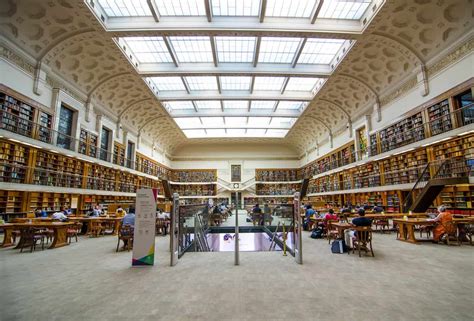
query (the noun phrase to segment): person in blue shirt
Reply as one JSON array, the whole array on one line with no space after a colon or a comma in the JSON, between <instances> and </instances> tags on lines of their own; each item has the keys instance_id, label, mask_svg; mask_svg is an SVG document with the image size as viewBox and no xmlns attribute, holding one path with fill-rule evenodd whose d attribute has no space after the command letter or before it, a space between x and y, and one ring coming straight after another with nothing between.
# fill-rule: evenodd
<instances>
[{"instance_id":1,"label":"person in blue shirt","mask_svg":"<svg viewBox=\"0 0 474 321\"><path fill-rule=\"evenodd\" d=\"M310 222L310 217L316 214L316 211L313 209L311 204L307 204L306 206L305 215L305 220L304 224L307 230L308 226L309 228Z\"/></svg>"},{"instance_id":2,"label":"person in blue shirt","mask_svg":"<svg viewBox=\"0 0 474 321\"><path fill-rule=\"evenodd\" d=\"M365 210L361 207L358 211L358 213L359 217L352 219L352 225L359 227L360 226L371 226L373 221L369 218L365 217ZM355 235L355 231L350 229L346 229L344 232L344 236L347 247L348 245L351 249L353 247L352 240L352 239Z\"/></svg>"},{"instance_id":3,"label":"person in blue shirt","mask_svg":"<svg viewBox=\"0 0 474 321\"><path fill-rule=\"evenodd\" d=\"M131 207L130 209L129 207L129 211L122 219L122 226L128 225L133 227L135 223L135 209Z\"/></svg>"}]
</instances>

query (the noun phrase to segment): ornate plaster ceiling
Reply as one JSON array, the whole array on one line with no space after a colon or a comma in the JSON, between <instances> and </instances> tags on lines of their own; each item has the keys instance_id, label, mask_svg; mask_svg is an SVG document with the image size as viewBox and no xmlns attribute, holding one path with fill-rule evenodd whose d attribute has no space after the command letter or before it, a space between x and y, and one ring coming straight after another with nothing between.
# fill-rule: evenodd
<instances>
[{"instance_id":1,"label":"ornate plaster ceiling","mask_svg":"<svg viewBox=\"0 0 474 321\"><path fill-rule=\"evenodd\" d=\"M1 34L16 44L27 53L73 84L84 96L91 96L97 112L102 108L121 119L126 127L141 129L143 134L169 152L183 144L196 143L249 141L280 143L296 147L301 153L327 138L330 128L333 132L347 124L349 118L354 118L369 108L378 99L413 74L414 68L425 65L444 49L473 28L472 0L387 0L384 6L313 100L285 139L217 139L187 140L112 40L81 0L40 1L36 0L2 0L0 4Z\"/></svg>"}]
</instances>

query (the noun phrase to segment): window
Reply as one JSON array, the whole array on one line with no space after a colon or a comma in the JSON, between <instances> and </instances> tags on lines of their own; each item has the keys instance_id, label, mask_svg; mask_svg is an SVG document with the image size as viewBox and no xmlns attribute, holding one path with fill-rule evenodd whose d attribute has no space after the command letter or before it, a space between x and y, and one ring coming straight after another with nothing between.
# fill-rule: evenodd
<instances>
[{"instance_id":1,"label":"window","mask_svg":"<svg viewBox=\"0 0 474 321\"><path fill-rule=\"evenodd\" d=\"M243 101L239 100L239 101L230 100L228 101L224 101L224 110L231 109L248 109L249 105L249 102L247 101Z\"/></svg>"},{"instance_id":2,"label":"window","mask_svg":"<svg viewBox=\"0 0 474 321\"><path fill-rule=\"evenodd\" d=\"M130 168L134 168L134 161L135 145L133 142L129 141L128 140L127 149L127 167Z\"/></svg>"},{"instance_id":3,"label":"window","mask_svg":"<svg viewBox=\"0 0 474 321\"><path fill-rule=\"evenodd\" d=\"M231 165L231 182L240 182L241 180L241 165Z\"/></svg>"},{"instance_id":4,"label":"window","mask_svg":"<svg viewBox=\"0 0 474 321\"><path fill-rule=\"evenodd\" d=\"M198 128L202 127L202 124L199 118L200 117L185 117L187 118L182 117L184 118L174 118L174 119L178 126L182 129L194 128Z\"/></svg>"},{"instance_id":5,"label":"window","mask_svg":"<svg viewBox=\"0 0 474 321\"><path fill-rule=\"evenodd\" d=\"M341 48L346 40L342 39L307 39L298 61L299 64L330 64Z\"/></svg>"},{"instance_id":6,"label":"window","mask_svg":"<svg viewBox=\"0 0 474 321\"><path fill-rule=\"evenodd\" d=\"M186 90L182 80L181 77L149 77L145 79L152 84L159 91L184 91Z\"/></svg>"},{"instance_id":7,"label":"window","mask_svg":"<svg viewBox=\"0 0 474 321\"><path fill-rule=\"evenodd\" d=\"M100 153L99 155L101 160L108 161L109 161L108 156L109 152L110 152L109 148L109 144L111 136L111 131L105 127L102 127L101 137L100 148Z\"/></svg>"},{"instance_id":8,"label":"window","mask_svg":"<svg viewBox=\"0 0 474 321\"><path fill-rule=\"evenodd\" d=\"M71 138L74 116L74 111L68 108L61 104L60 114L58 124L58 129L57 146L63 148L67 149L71 149L72 137Z\"/></svg>"},{"instance_id":9,"label":"window","mask_svg":"<svg viewBox=\"0 0 474 321\"><path fill-rule=\"evenodd\" d=\"M295 77L291 77L288 82L285 90L288 91L305 91L312 92L315 87L317 83L317 82L321 80L320 78L313 78Z\"/></svg>"},{"instance_id":10,"label":"window","mask_svg":"<svg viewBox=\"0 0 474 321\"><path fill-rule=\"evenodd\" d=\"M189 77L185 77L185 79L191 91L200 90L218 90L217 79L215 76L187 76Z\"/></svg>"},{"instance_id":11,"label":"window","mask_svg":"<svg viewBox=\"0 0 474 321\"><path fill-rule=\"evenodd\" d=\"M169 102L164 102L166 108L171 112L174 110L179 110L194 109L194 106L192 102L190 101L167 101Z\"/></svg>"},{"instance_id":12,"label":"window","mask_svg":"<svg viewBox=\"0 0 474 321\"><path fill-rule=\"evenodd\" d=\"M195 101L195 103L198 109L221 109L221 102L217 100L197 100L199 101Z\"/></svg>"},{"instance_id":13,"label":"window","mask_svg":"<svg viewBox=\"0 0 474 321\"><path fill-rule=\"evenodd\" d=\"M359 20L365 12L369 6L372 0L347 0L343 1L324 1L320 11L317 18L338 19L344 19Z\"/></svg>"},{"instance_id":14,"label":"window","mask_svg":"<svg viewBox=\"0 0 474 321\"><path fill-rule=\"evenodd\" d=\"M471 89L468 90L458 95L454 98L458 109L462 109L461 114L457 113L457 118L461 117L460 121L463 125L467 125L473 123L474 121L474 110L472 93Z\"/></svg>"},{"instance_id":15,"label":"window","mask_svg":"<svg viewBox=\"0 0 474 321\"><path fill-rule=\"evenodd\" d=\"M251 109L266 109L273 110L276 104L276 101L252 101L251 105Z\"/></svg>"},{"instance_id":16,"label":"window","mask_svg":"<svg viewBox=\"0 0 474 321\"><path fill-rule=\"evenodd\" d=\"M105 12L109 17L118 17L147 16L151 16L152 14L147 3L147 0L98 0L99 4Z\"/></svg>"},{"instance_id":17,"label":"window","mask_svg":"<svg viewBox=\"0 0 474 321\"><path fill-rule=\"evenodd\" d=\"M307 104L306 102L296 101L280 101L278 104L277 110L283 110L287 109L294 110L303 109L306 105Z\"/></svg>"},{"instance_id":18,"label":"window","mask_svg":"<svg viewBox=\"0 0 474 321\"><path fill-rule=\"evenodd\" d=\"M155 0L160 16L206 16L204 2L201 0Z\"/></svg>"}]
</instances>

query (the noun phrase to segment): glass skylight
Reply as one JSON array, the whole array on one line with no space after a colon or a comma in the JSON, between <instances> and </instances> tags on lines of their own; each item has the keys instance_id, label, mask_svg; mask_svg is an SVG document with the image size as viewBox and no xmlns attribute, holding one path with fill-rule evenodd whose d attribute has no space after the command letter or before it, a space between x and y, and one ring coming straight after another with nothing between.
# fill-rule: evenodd
<instances>
[{"instance_id":1,"label":"glass skylight","mask_svg":"<svg viewBox=\"0 0 474 321\"><path fill-rule=\"evenodd\" d=\"M248 120L248 126L253 127L265 127L269 125L271 120L271 117L249 117Z\"/></svg>"},{"instance_id":2,"label":"glass skylight","mask_svg":"<svg viewBox=\"0 0 474 321\"><path fill-rule=\"evenodd\" d=\"M195 103L198 109L221 109L221 102L216 100L196 100Z\"/></svg>"},{"instance_id":3,"label":"glass skylight","mask_svg":"<svg viewBox=\"0 0 474 321\"><path fill-rule=\"evenodd\" d=\"M261 42L258 61L264 63L292 63L301 40L300 38L290 38L268 37L262 37Z\"/></svg>"},{"instance_id":4,"label":"glass skylight","mask_svg":"<svg viewBox=\"0 0 474 321\"><path fill-rule=\"evenodd\" d=\"M223 117L201 117L201 120L203 124L203 126L208 127L223 127L225 126L224 119Z\"/></svg>"},{"instance_id":5,"label":"glass skylight","mask_svg":"<svg viewBox=\"0 0 474 321\"><path fill-rule=\"evenodd\" d=\"M266 132L265 137L274 138L284 138L288 132L288 130L284 130L268 129Z\"/></svg>"},{"instance_id":6,"label":"glass skylight","mask_svg":"<svg viewBox=\"0 0 474 321\"><path fill-rule=\"evenodd\" d=\"M232 137L240 137L245 136L246 129L227 129L227 136Z\"/></svg>"},{"instance_id":7,"label":"glass skylight","mask_svg":"<svg viewBox=\"0 0 474 321\"><path fill-rule=\"evenodd\" d=\"M307 40L299 58L297 63L306 64L330 64L331 62L339 51L346 40L342 39L307 39Z\"/></svg>"},{"instance_id":8,"label":"glass skylight","mask_svg":"<svg viewBox=\"0 0 474 321\"><path fill-rule=\"evenodd\" d=\"M185 91L185 87L181 78L182 77L148 77L147 80L151 81L151 82L155 87L159 91L176 91L181 90Z\"/></svg>"},{"instance_id":9,"label":"glass skylight","mask_svg":"<svg viewBox=\"0 0 474 321\"><path fill-rule=\"evenodd\" d=\"M206 129L207 135L207 137L222 137L226 136L226 130L224 129Z\"/></svg>"},{"instance_id":10,"label":"glass skylight","mask_svg":"<svg viewBox=\"0 0 474 321\"><path fill-rule=\"evenodd\" d=\"M167 62L171 63L172 61L171 57L168 50L162 37L126 37L121 39L126 43L133 53L137 59L139 63L152 63Z\"/></svg>"},{"instance_id":11,"label":"glass skylight","mask_svg":"<svg viewBox=\"0 0 474 321\"><path fill-rule=\"evenodd\" d=\"M291 128L294 123L296 122L296 118L275 117L274 117L273 117L270 123L271 128L272 127Z\"/></svg>"},{"instance_id":12,"label":"glass skylight","mask_svg":"<svg viewBox=\"0 0 474 321\"><path fill-rule=\"evenodd\" d=\"M346 19L359 20L365 12L369 6L372 0L346 0L342 1L324 1L320 11L317 18L340 19Z\"/></svg>"},{"instance_id":13,"label":"glass skylight","mask_svg":"<svg viewBox=\"0 0 474 321\"><path fill-rule=\"evenodd\" d=\"M212 14L215 16L258 16L259 14L260 0L212 0Z\"/></svg>"},{"instance_id":14,"label":"glass skylight","mask_svg":"<svg viewBox=\"0 0 474 321\"><path fill-rule=\"evenodd\" d=\"M306 102L298 101L280 101L278 104L277 110L297 110L306 106Z\"/></svg>"},{"instance_id":15,"label":"glass skylight","mask_svg":"<svg viewBox=\"0 0 474 321\"><path fill-rule=\"evenodd\" d=\"M242 63L247 62L252 62L254 54L256 38L254 37L216 37L216 45L218 57L219 62L238 62Z\"/></svg>"},{"instance_id":16,"label":"glass skylight","mask_svg":"<svg viewBox=\"0 0 474 321\"><path fill-rule=\"evenodd\" d=\"M206 16L204 1L200 0L155 0L156 5L159 12L159 15L164 16ZM145 0L139 0L142 1L147 1Z\"/></svg>"},{"instance_id":17,"label":"glass skylight","mask_svg":"<svg viewBox=\"0 0 474 321\"><path fill-rule=\"evenodd\" d=\"M183 131L187 138L204 138L208 137L205 130L203 129L194 129L190 130L183 130Z\"/></svg>"},{"instance_id":18,"label":"glass skylight","mask_svg":"<svg viewBox=\"0 0 474 321\"><path fill-rule=\"evenodd\" d=\"M242 128L247 126L247 117L225 117L225 125L228 127L234 127L234 128L238 127Z\"/></svg>"},{"instance_id":19,"label":"glass skylight","mask_svg":"<svg viewBox=\"0 0 474 321\"><path fill-rule=\"evenodd\" d=\"M180 128L202 128L202 124L200 119L198 118L200 117L189 117L185 118L174 118L175 122L177 123Z\"/></svg>"},{"instance_id":20,"label":"glass skylight","mask_svg":"<svg viewBox=\"0 0 474 321\"><path fill-rule=\"evenodd\" d=\"M320 78L316 78L294 77L290 77L285 90L288 91L307 91L312 92L315 87L317 83L317 82L321 80Z\"/></svg>"},{"instance_id":21,"label":"glass skylight","mask_svg":"<svg viewBox=\"0 0 474 321\"><path fill-rule=\"evenodd\" d=\"M276 101L252 101L251 104L251 109L269 109L271 110L275 107Z\"/></svg>"},{"instance_id":22,"label":"glass skylight","mask_svg":"<svg viewBox=\"0 0 474 321\"><path fill-rule=\"evenodd\" d=\"M196 37L186 36L184 37L171 37L169 38L179 61L182 62L211 62L213 61L211 44L210 43L209 37Z\"/></svg>"},{"instance_id":23,"label":"glass skylight","mask_svg":"<svg viewBox=\"0 0 474 321\"><path fill-rule=\"evenodd\" d=\"M280 91L282 88L283 84L285 80L285 77L255 77L254 86L253 90L257 91L259 90L266 91Z\"/></svg>"},{"instance_id":24,"label":"glass skylight","mask_svg":"<svg viewBox=\"0 0 474 321\"><path fill-rule=\"evenodd\" d=\"M246 132L246 136L251 137L264 137L265 135L266 129L247 129Z\"/></svg>"},{"instance_id":25,"label":"glass skylight","mask_svg":"<svg viewBox=\"0 0 474 321\"><path fill-rule=\"evenodd\" d=\"M194 106L192 102L190 101L170 101L164 103L167 108L171 111L176 110L186 110L190 109L194 110Z\"/></svg>"},{"instance_id":26,"label":"glass skylight","mask_svg":"<svg viewBox=\"0 0 474 321\"><path fill-rule=\"evenodd\" d=\"M315 0L268 0L265 14L266 16L287 17L299 17L301 18L306 17L306 18L310 17L313 10L317 1Z\"/></svg>"},{"instance_id":27,"label":"glass skylight","mask_svg":"<svg viewBox=\"0 0 474 321\"><path fill-rule=\"evenodd\" d=\"M229 109L248 109L248 101L234 100L227 100L229 101L224 101L224 110Z\"/></svg>"},{"instance_id":28,"label":"glass skylight","mask_svg":"<svg viewBox=\"0 0 474 321\"><path fill-rule=\"evenodd\" d=\"M251 77L242 76L221 76L220 79L221 85L221 89L224 90L243 90L247 91L250 90Z\"/></svg>"},{"instance_id":29,"label":"glass skylight","mask_svg":"<svg viewBox=\"0 0 474 321\"><path fill-rule=\"evenodd\" d=\"M147 0L98 0L99 4L106 13L108 17L122 17L145 16L151 16L152 14L147 3Z\"/></svg>"},{"instance_id":30,"label":"glass skylight","mask_svg":"<svg viewBox=\"0 0 474 321\"><path fill-rule=\"evenodd\" d=\"M188 85L190 90L218 90L217 79L215 76L187 76L189 77L185 77L185 79Z\"/></svg>"}]
</instances>

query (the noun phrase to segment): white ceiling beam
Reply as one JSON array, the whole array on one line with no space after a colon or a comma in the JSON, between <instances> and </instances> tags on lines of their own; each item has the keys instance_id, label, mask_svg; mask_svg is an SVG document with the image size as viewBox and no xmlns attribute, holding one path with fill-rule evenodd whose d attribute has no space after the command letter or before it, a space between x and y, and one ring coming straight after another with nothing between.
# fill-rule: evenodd
<instances>
[{"instance_id":1,"label":"white ceiling beam","mask_svg":"<svg viewBox=\"0 0 474 321\"><path fill-rule=\"evenodd\" d=\"M297 50L294 58L292 62L292 67L295 68L297 64L301 54L303 50L307 40L307 38L303 38L300 43Z\"/></svg>"},{"instance_id":2,"label":"white ceiling beam","mask_svg":"<svg viewBox=\"0 0 474 321\"><path fill-rule=\"evenodd\" d=\"M215 67L218 67L218 58L216 44L215 37L212 37L211 35L210 40L212 50L213 62Z\"/></svg>"},{"instance_id":3,"label":"white ceiling beam","mask_svg":"<svg viewBox=\"0 0 474 321\"><path fill-rule=\"evenodd\" d=\"M321 9L324 2L324 0L319 0L314 9L310 18L311 20L311 24L315 24Z\"/></svg>"},{"instance_id":4,"label":"white ceiling beam","mask_svg":"<svg viewBox=\"0 0 474 321\"><path fill-rule=\"evenodd\" d=\"M282 96L284 94L290 78L288 77L286 77L284 81L282 87L281 92Z\"/></svg>"},{"instance_id":5,"label":"white ceiling beam","mask_svg":"<svg viewBox=\"0 0 474 321\"><path fill-rule=\"evenodd\" d=\"M350 39L356 39L360 37L364 29L362 24L358 20L336 19L316 19L315 23L311 24L309 19L305 18L296 18L292 19L273 17L265 17L265 21L261 23L253 17L213 17L212 22L208 22L206 17L167 17L161 16L159 24L155 22L153 17L113 18L107 20L106 29L112 37L129 36L183 36L187 35L194 36L270 36L313 37L324 37Z\"/></svg>"},{"instance_id":6,"label":"white ceiling beam","mask_svg":"<svg viewBox=\"0 0 474 321\"><path fill-rule=\"evenodd\" d=\"M181 127L182 130L186 130L205 129L254 129L281 129L288 130L292 127L282 126L251 126L247 125L237 126L227 126L223 125L225 126L221 126L191 127Z\"/></svg>"},{"instance_id":7,"label":"white ceiling beam","mask_svg":"<svg viewBox=\"0 0 474 321\"><path fill-rule=\"evenodd\" d=\"M195 101L192 102L195 112L199 112L199 107L198 109L197 105Z\"/></svg>"},{"instance_id":8,"label":"white ceiling beam","mask_svg":"<svg viewBox=\"0 0 474 321\"><path fill-rule=\"evenodd\" d=\"M189 85L184 77L180 77L185 88L187 93L190 94L191 92L191 91L189 87Z\"/></svg>"},{"instance_id":9,"label":"white ceiling beam","mask_svg":"<svg viewBox=\"0 0 474 321\"><path fill-rule=\"evenodd\" d=\"M258 63L259 54L260 50L261 41L261 37L257 37L257 39L254 50L253 63L253 67L256 67Z\"/></svg>"},{"instance_id":10,"label":"white ceiling beam","mask_svg":"<svg viewBox=\"0 0 474 321\"><path fill-rule=\"evenodd\" d=\"M252 63L221 63L216 68L213 63L181 63L178 67L172 63L143 63L139 65L138 73L143 76L210 76L214 75L245 76L288 76L309 77L328 78L333 72L330 65L322 64L298 64L294 67L290 64L266 63L259 64L254 67L256 60Z\"/></svg>"},{"instance_id":11,"label":"white ceiling beam","mask_svg":"<svg viewBox=\"0 0 474 321\"><path fill-rule=\"evenodd\" d=\"M155 22L159 22L160 21L160 17L158 9L154 0L147 0L147 3L155 21Z\"/></svg>"},{"instance_id":12,"label":"white ceiling beam","mask_svg":"<svg viewBox=\"0 0 474 321\"><path fill-rule=\"evenodd\" d=\"M168 37L163 37L164 43L165 41L165 46L166 46L175 66L175 67L179 67L179 63L175 52L173 47Z\"/></svg>"},{"instance_id":13,"label":"white ceiling beam","mask_svg":"<svg viewBox=\"0 0 474 321\"><path fill-rule=\"evenodd\" d=\"M264 22L266 10L267 2L266 0L261 0L260 2L259 15L259 19L260 23L262 23Z\"/></svg>"},{"instance_id":14,"label":"white ceiling beam","mask_svg":"<svg viewBox=\"0 0 474 321\"><path fill-rule=\"evenodd\" d=\"M208 91L191 91L187 93L183 91L159 91L158 100L167 101L171 100L175 101L182 100L279 100L302 101L311 101L314 96L312 93L299 91L289 91L282 93L279 91L254 91L252 94L248 91L237 91L239 90L231 91L222 91L221 93L217 90L212 90Z\"/></svg>"},{"instance_id":15,"label":"white ceiling beam","mask_svg":"<svg viewBox=\"0 0 474 321\"><path fill-rule=\"evenodd\" d=\"M208 22L212 22L212 10L210 0L204 0L205 9L206 13L207 20Z\"/></svg>"}]
</instances>

